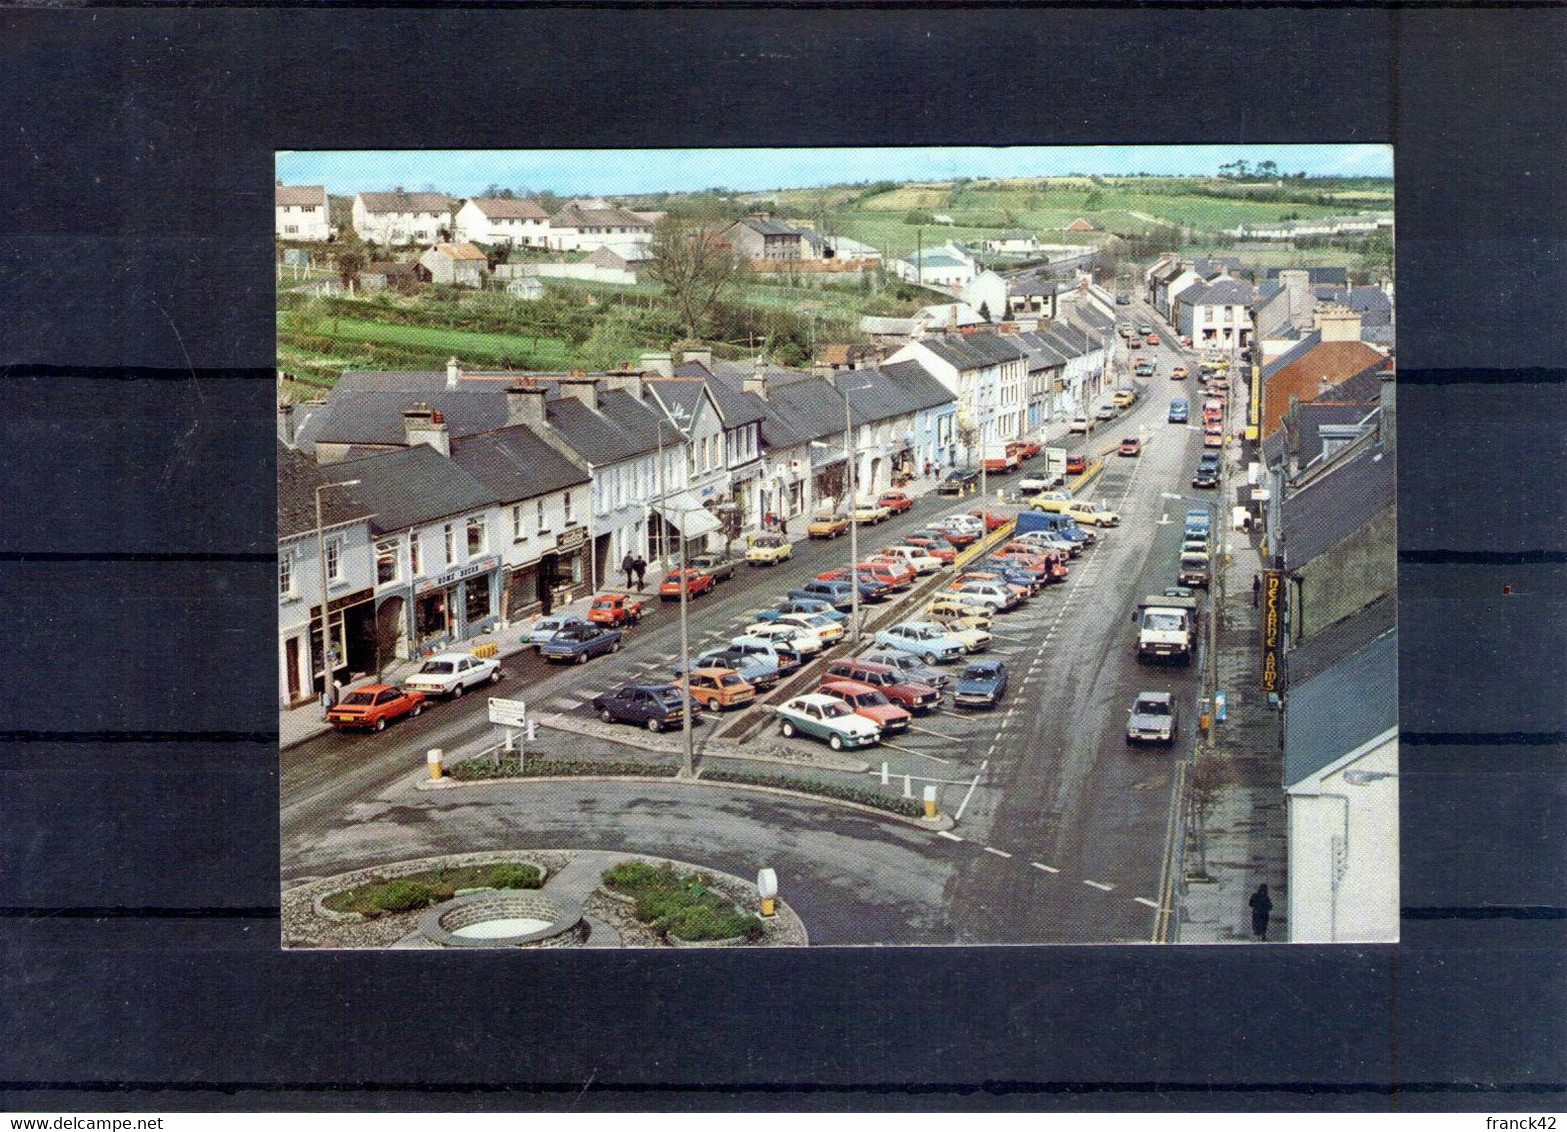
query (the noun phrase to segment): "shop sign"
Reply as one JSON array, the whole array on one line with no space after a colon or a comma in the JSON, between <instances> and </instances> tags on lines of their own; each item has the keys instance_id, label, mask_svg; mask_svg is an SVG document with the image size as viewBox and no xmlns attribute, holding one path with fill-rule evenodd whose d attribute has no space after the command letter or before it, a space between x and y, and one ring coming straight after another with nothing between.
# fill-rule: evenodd
<instances>
[{"instance_id":1,"label":"shop sign","mask_svg":"<svg viewBox=\"0 0 1567 1132\"><path fill-rule=\"evenodd\" d=\"M1261 682L1262 690L1269 693L1278 693L1280 684L1282 655L1282 573L1275 571L1264 571L1261 591L1263 663Z\"/></svg>"},{"instance_id":2,"label":"shop sign","mask_svg":"<svg viewBox=\"0 0 1567 1132\"><path fill-rule=\"evenodd\" d=\"M328 607L329 613L335 613L347 608L373 599L374 593L373 589L363 589L330 601ZM311 607L311 619L319 619L321 615L319 604Z\"/></svg>"},{"instance_id":3,"label":"shop sign","mask_svg":"<svg viewBox=\"0 0 1567 1132\"><path fill-rule=\"evenodd\" d=\"M491 555L471 562L464 566L446 572L434 578L426 580L418 584L416 593L423 594L435 589L444 588L456 582L492 571L499 565L499 557Z\"/></svg>"},{"instance_id":4,"label":"shop sign","mask_svg":"<svg viewBox=\"0 0 1567 1132\"><path fill-rule=\"evenodd\" d=\"M567 553L573 552L581 547L586 542L586 528L576 527L565 531L558 535L556 541L556 548L558 552Z\"/></svg>"}]
</instances>

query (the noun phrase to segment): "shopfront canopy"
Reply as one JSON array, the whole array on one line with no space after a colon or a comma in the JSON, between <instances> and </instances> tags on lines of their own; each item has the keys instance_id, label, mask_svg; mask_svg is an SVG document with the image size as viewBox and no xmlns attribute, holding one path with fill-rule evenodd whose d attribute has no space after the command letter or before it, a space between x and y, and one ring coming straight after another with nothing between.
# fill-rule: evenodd
<instances>
[{"instance_id":1,"label":"shopfront canopy","mask_svg":"<svg viewBox=\"0 0 1567 1132\"><path fill-rule=\"evenodd\" d=\"M657 502L654 507L685 539L703 537L719 529L721 523L694 496L686 492L679 492Z\"/></svg>"}]
</instances>

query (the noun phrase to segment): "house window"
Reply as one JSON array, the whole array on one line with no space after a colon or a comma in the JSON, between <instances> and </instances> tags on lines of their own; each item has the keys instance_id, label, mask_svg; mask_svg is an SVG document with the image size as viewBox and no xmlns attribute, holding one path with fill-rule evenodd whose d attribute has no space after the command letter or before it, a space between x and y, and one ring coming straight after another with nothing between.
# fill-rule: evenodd
<instances>
[{"instance_id":1,"label":"house window","mask_svg":"<svg viewBox=\"0 0 1567 1132\"><path fill-rule=\"evenodd\" d=\"M284 230L286 234L295 234L299 230L297 225L285 225Z\"/></svg>"},{"instance_id":2,"label":"house window","mask_svg":"<svg viewBox=\"0 0 1567 1132\"><path fill-rule=\"evenodd\" d=\"M417 576L421 574L420 551L420 540L417 532L411 532L409 538L410 564L411 576Z\"/></svg>"},{"instance_id":3,"label":"house window","mask_svg":"<svg viewBox=\"0 0 1567 1132\"><path fill-rule=\"evenodd\" d=\"M536 527L539 535L547 534L549 529L547 525L545 501L541 499L536 502Z\"/></svg>"},{"instance_id":4,"label":"house window","mask_svg":"<svg viewBox=\"0 0 1567 1132\"><path fill-rule=\"evenodd\" d=\"M563 511L564 521L567 526L571 525L573 521L572 498L570 491L563 493Z\"/></svg>"},{"instance_id":5,"label":"house window","mask_svg":"<svg viewBox=\"0 0 1567 1132\"><path fill-rule=\"evenodd\" d=\"M294 598L295 592L294 551L290 550L280 553L279 559L279 596L283 599Z\"/></svg>"},{"instance_id":6,"label":"house window","mask_svg":"<svg viewBox=\"0 0 1567 1132\"><path fill-rule=\"evenodd\" d=\"M384 584L396 581L398 576L398 547L396 541L390 540L376 543L377 573L377 584Z\"/></svg>"},{"instance_id":7,"label":"house window","mask_svg":"<svg viewBox=\"0 0 1567 1132\"><path fill-rule=\"evenodd\" d=\"M326 540L325 544L326 558L326 570L329 583L340 583L343 579L342 540L339 536Z\"/></svg>"},{"instance_id":8,"label":"house window","mask_svg":"<svg viewBox=\"0 0 1567 1132\"><path fill-rule=\"evenodd\" d=\"M470 558L481 555L485 552L486 530L485 521L481 516L467 520L467 553Z\"/></svg>"},{"instance_id":9,"label":"house window","mask_svg":"<svg viewBox=\"0 0 1567 1132\"><path fill-rule=\"evenodd\" d=\"M527 538L524 528L523 507L519 504L512 507L511 512L514 542L522 542Z\"/></svg>"},{"instance_id":10,"label":"house window","mask_svg":"<svg viewBox=\"0 0 1567 1132\"><path fill-rule=\"evenodd\" d=\"M449 523L444 525L444 543L445 565L450 566L456 562L454 526Z\"/></svg>"}]
</instances>

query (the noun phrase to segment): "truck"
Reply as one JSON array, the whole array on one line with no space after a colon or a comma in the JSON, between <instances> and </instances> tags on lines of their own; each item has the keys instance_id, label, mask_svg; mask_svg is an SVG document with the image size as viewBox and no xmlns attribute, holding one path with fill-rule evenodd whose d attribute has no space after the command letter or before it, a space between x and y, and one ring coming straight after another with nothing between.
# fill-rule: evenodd
<instances>
[{"instance_id":1,"label":"truck","mask_svg":"<svg viewBox=\"0 0 1567 1132\"><path fill-rule=\"evenodd\" d=\"M1147 595L1140 602L1131 620L1138 626L1137 657L1139 663L1171 659L1189 664L1195 652L1199 607L1196 597L1180 597L1165 595Z\"/></svg>"},{"instance_id":2,"label":"truck","mask_svg":"<svg viewBox=\"0 0 1567 1132\"><path fill-rule=\"evenodd\" d=\"M1003 442L992 442L985 445L981 465L986 473L992 475L1002 475L1017 471L1021 465L1018 452Z\"/></svg>"},{"instance_id":3,"label":"truck","mask_svg":"<svg viewBox=\"0 0 1567 1132\"><path fill-rule=\"evenodd\" d=\"M1014 537L1032 531L1053 531L1079 542L1092 542L1096 539L1093 533L1081 527L1073 517L1064 513L1029 510L1017 514L1013 533Z\"/></svg>"}]
</instances>

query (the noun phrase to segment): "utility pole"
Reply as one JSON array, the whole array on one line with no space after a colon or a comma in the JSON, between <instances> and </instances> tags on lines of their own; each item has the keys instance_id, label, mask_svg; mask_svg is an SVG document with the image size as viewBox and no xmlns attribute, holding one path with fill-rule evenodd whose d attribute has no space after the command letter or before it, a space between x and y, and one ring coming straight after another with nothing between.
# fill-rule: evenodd
<instances>
[{"instance_id":1,"label":"utility pole","mask_svg":"<svg viewBox=\"0 0 1567 1132\"><path fill-rule=\"evenodd\" d=\"M683 711L682 715L683 753L682 775L690 779L695 774L692 720L693 711L690 683L690 654L688 616L689 588L689 575L687 571L687 540L683 529L678 532L680 537L680 559L681 579L679 613L680 641L681 650ZM682 511L682 522L687 512Z\"/></svg>"},{"instance_id":2,"label":"utility pole","mask_svg":"<svg viewBox=\"0 0 1567 1132\"><path fill-rule=\"evenodd\" d=\"M328 575L325 551L323 515L321 492L328 488L344 488L357 485L362 481L355 479L334 483L324 483L316 486L314 490L321 605L321 627L323 682L323 693L327 708L336 704L333 676L336 666L336 651L332 640L329 610Z\"/></svg>"},{"instance_id":3,"label":"utility pole","mask_svg":"<svg viewBox=\"0 0 1567 1132\"><path fill-rule=\"evenodd\" d=\"M847 391L837 390L844 401L845 413L845 430L846 480L851 528L850 559L848 578L851 586L851 640L857 647L861 638L860 584L858 572L859 555L858 550L857 493L856 484L857 444L853 435L851 416L851 403Z\"/></svg>"}]
</instances>

